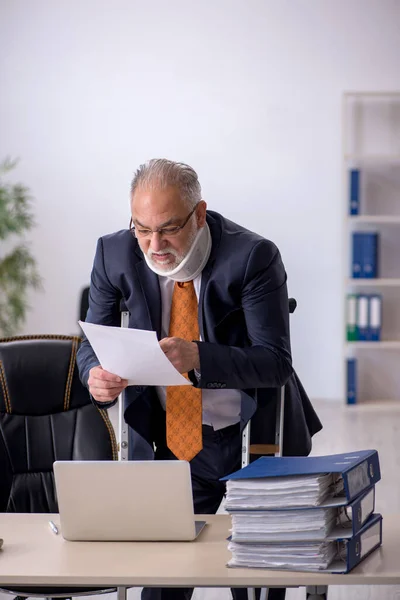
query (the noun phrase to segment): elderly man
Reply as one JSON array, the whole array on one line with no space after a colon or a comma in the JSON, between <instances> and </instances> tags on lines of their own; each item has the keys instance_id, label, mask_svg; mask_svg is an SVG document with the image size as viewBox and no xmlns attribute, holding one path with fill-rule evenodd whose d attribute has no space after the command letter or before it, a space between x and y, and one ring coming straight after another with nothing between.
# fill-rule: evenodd
<instances>
[{"instance_id":1,"label":"elderly man","mask_svg":"<svg viewBox=\"0 0 400 600\"><path fill-rule=\"evenodd\" d=\"M138 168L131 185L131 227L99 239L92 272L87 321L98 324L120 326L119 303L123 298L129 312L129 327L156 331L161 348L177 370L191 379L193 386L162 388L130 386L126 395L125 420L134 432L131 451L134 459L152 458L161 459L182 459L190 461L195 513L213 513L217 511L225 491L221 477L240 468L242 428L256 412L260 412L258 430L264 444L273 442L276 404L272 389L291 381L285 421L286 452L292 454L308 454L311 436L322 427L291 367L288 302L285 271L278 248L271 242L207 209L196 172L188 165L163 159L154 159ZM84 340L77 355L81 379L100 408L109 408L128 383L117 376L102 369L88 342ZM163 590L146 588L142 597L151 599L190 598L192 590ZM270 599L284 598L284 590L270 590ZM233 590L235 598L243 597L245 590Z\"/></svg>"}]
</instances>

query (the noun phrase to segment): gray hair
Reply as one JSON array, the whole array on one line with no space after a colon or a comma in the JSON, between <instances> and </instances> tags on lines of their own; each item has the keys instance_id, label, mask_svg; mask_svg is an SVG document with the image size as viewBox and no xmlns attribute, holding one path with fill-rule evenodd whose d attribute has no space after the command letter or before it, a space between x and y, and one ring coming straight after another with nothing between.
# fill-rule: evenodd
<instances>
[{"instance_id":1,"label":"gray hair","mask_svg":"<svg viewBox=\"0 0 400 600\"><path fill-rule=\"evenodd\" d=\"M152 159L147 162L139 166L134 175L131 185L131 192L132 196L138 189L144 189L148 190L155 189L162 189L168 186L175 186L179 189L183 199L188 204L188 208L193 208L202 199L201 194L201 188L197 174L192 167L184 163L171 161L166 159Z\"/></svg>"}]
</instances>

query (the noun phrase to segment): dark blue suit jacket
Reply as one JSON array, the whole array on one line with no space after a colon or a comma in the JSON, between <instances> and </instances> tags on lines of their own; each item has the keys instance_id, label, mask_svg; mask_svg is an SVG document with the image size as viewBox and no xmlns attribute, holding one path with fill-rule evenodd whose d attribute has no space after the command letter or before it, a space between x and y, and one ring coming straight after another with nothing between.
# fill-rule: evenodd
<instances>
[{"instance_id":1,"label":"dark blue suit jacket","mask_svg":"<svg viewBox=\"0 0 400 600\"><path fill-rule=\"evenodd\" d=\"M311 447L311 436L322 427L291 365L288 300L285 271L278 248L271 242L226 219L217 213L208 211L207 218L212 240L212 251L202 274L199 304L199 322L202 342L198 342L201 377L199 382L191 377L198 387L211 389L228 388L241 390L242 399L241 423L243 427L252 416L252 443L274 443L276 399L275 389L287 383L284 428L284 450L286 454L307 454ZM87 322L120 327L120 300L124 301L129 313L129 327L153 330L161 337L161 298L158 277L147 266L137 242L127 229L99 239L92 272ZM130 386L126 392L125 419L132 429L131 446L135 458L151 458L153 444L165 425L165 416L153 387ZM82 383L87 384L89 370L99 363L88 341L84 339L79 350L77 359Z\"/></svg>"}]
</instances>

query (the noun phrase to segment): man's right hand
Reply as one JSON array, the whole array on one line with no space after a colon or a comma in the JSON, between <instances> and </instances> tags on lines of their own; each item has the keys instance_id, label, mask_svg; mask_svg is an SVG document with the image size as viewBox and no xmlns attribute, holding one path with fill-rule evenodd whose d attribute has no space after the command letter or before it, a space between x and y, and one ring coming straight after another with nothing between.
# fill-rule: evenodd
<instances>
[{"instance_id":1,"label":"man's right hand","mask_svg":"<svg viewBox=\"0 0 400 600\"><path fill-rule=\"evenodd\" d=\"M89 373L88 384L90 393L96 401L106 403L115 400L119 395L128 385L128 381L103 369L101 366L97 366L90 369Z\"/></svg>"}]
</instances>

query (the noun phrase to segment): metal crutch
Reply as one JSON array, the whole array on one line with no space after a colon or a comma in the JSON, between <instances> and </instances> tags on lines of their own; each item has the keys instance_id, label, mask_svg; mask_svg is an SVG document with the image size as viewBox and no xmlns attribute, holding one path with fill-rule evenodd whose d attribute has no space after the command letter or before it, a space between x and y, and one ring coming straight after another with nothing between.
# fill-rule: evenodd
<instances>
[{"instance_id":1,"label":"metal crutch","mask_svg":"<svg viewBox=\"0 0 400 600\"><path fill-rule=\"evenodd\" d=\"M284 414L285 386L283 386L277 391L278 395L278 402L276 415L275 434L275 447L271 447L265 446L260 448L260 454L273 454L276 456L282 456L283 448L283 436ZM244 430L242 436L242 468L248 465L250 461L251 448L250 447L250 434L251 422L249 421ZM288 302L289 314L293 313L297 306L297 301L293 298L289 298ZM268 588L261 588L260 600L268 600L269 590ZM255 600L255 588L248 588L248 600ZM255 446L253 454L258 454L257 449Z\"/></svg>"},{"instance_id":2,"label":"metal crutch","mask_svg":"<svg viewBox=\"0 0 400 600\"><path fill-rule=\"evenodd\" d=\"M119 418L118 427L118 460L128 460L128 426L124 420L125 390L123 390L118 398L118 420ZM126 308L124 301L122 299L120 303L121 321L121 327L128 327L129 323L129 312ZM117 600L127 600L127 587L123 586L117 586Z\"/></svg>"},{"instance_id":3,"label":"metal crutch","mask_svg":"<svg viewBox=\"0 0 400 600\"><path fill-rule=\"evenodd\" d=\"M278 400L276 415L275 434L275 446L264 446L263 450L267 452L269 447L275 456L282 456L283 446L283 434L284 414L285 386L283 386L277 390ZM250 441L251 421L249 421L243 431L242 436L242 468L248 465L250 461L250 454L253 453L250 445ZM269 590L268 588L261 588L260 600L268 600ZM255 600L255 588L247 588L248 592L248 600ZM254 446L255 450L257 450L257 446Z\"/></svg>"},{"instance_id":4,"label":"metal crutch","mask_svg":"<svg viewBox=\"0 0 400 600\"><path fill-rule=\"evenodd\" d=\"M125 390L123 390L118 399L118 408L119 420L118 435L119 439L118 448L118 460L129 460L128 451L129 451L128 434L128 426L124 419L125 395ZM120 301L121 320L121 327L128 327L129 323L129 312L127 309L123 300Z\"/></svg>"}]
</instances>

